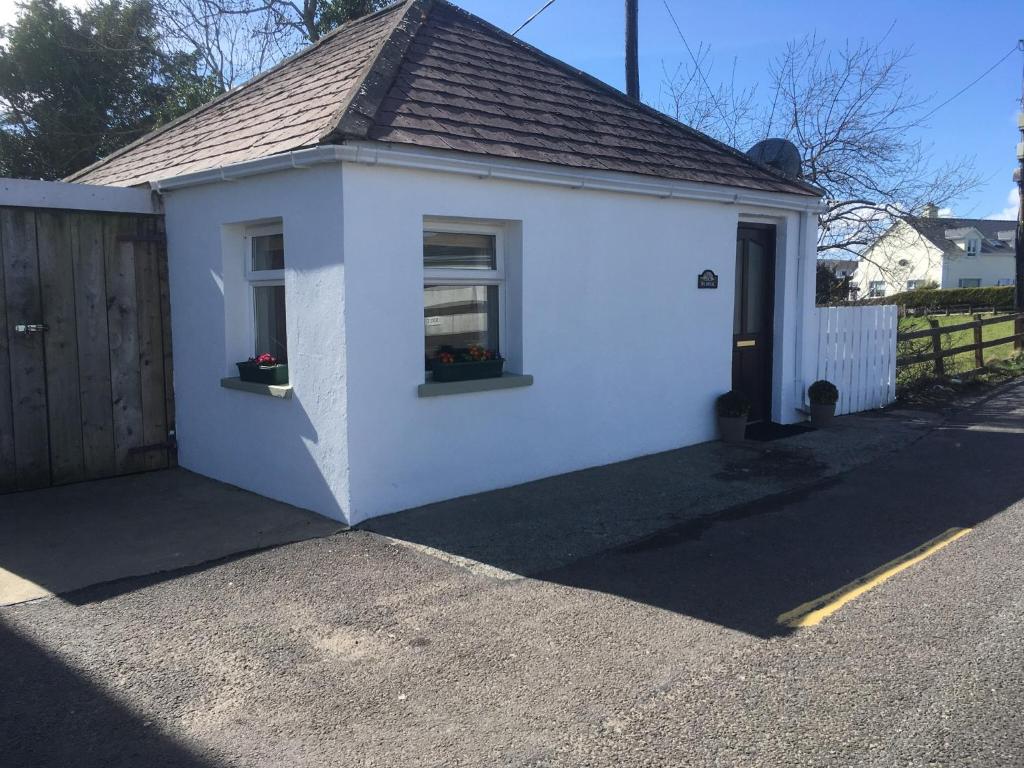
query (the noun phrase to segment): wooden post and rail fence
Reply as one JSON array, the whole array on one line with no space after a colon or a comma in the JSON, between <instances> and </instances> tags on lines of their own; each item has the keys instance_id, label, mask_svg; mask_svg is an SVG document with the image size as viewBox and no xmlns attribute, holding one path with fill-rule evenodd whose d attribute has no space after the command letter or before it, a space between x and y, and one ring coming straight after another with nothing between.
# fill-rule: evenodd
<instances>
[{"instance_id":1,"label":"wooden post and rail fence","mask_svg":"<svg viewBox=\"0 0 1024 768\"><path fill-rule=\"evenodd\" d=\"M974 353L975 370L985 367L983 350L992 347L1013 343L1018 349L1024 341L1024 331L1021 326L1024 321L1024 312L984 318L977 314L972 321L953 325L940 326L938 320L929 319L929 328L897 334L897 342L904 342L930 338L930 350L897 358L897 367L932 362L935 376L942 377L946 375L945 359L965 353ZM1014 321L1014 334L996 339L984 340L982 328L988 325L1005 323ZM941 344L943 336L964 331L973 331L973 339L971 343L944 349Z\"/></svg>"}]
</instances>

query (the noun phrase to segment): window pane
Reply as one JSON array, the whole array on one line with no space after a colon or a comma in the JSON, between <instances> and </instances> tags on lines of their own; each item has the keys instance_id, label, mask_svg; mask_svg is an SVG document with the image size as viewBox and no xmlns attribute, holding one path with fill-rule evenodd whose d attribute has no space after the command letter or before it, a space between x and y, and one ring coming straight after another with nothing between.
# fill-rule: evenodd
<instances>
[{"instance_id":1,"label":"window pane","mask_svg":"<svg viewBox=\"0 0 1024 768\"><path fill-rule=\"evenodd\" d=\"M284 269L284 250L282 233L273 235L255 236L251 239L252 245L252 271L275 270Z\"/></svg>"},{"instance_id":2,"label":"window pane","mask_svg":"<svg viewBox=\"0 0 1024 768\"><path fill-rule=\"evenodd\" d=\"M274 285L272 286L254 286L255 325L255 355L266 353L273 355L281 362L287 362L287 351L285 301L284 285Z\"/></svg>"},{"instance_id":3,"label":"window pane","mask_svg":"<svg viewBox=\"0 0 1024 768\"><path fill-rule=\"evenodd\" d=\"M744 325L744 333L759 333L765 330L764 323L767 309L766 302L766 290L768 279L768 260L763 246L755 240L746 240L747 246L745 273L745 307L746 313Z\"/></svg>"},{"instance_id":4,"label":"window pane","mask_svg":"<svg viewBox=\"0 0 1024 768\"><path fill-rule=\"evenodd\" d=\"M742 333L743 279L743 240L737 240L736 253L736 262L734 304L734 326L733 333L738 335Z\"/></svg>"},{"instance_id":5,"label":"window pane","mask_svg":"<svg viewBox=\"0 0 1024 768\"><path fill-rule=\"evenodd\" d=\"M498 287L482 285L451 285L447 286L425 286L424 294L425 353L428 361L437 356L439 348L447 346L459 349L474 345L494 350L498 350Z\"/></svg>"},{"instance_id":6,"label":"window pane","mask_svg":"<svg viewBox=\"0 0 1024 768\"><path fill-rule=\"evenodd\" d=\"M496 237L491 235L467 234L424 231L424 267L428 269L435 268L480 269L496 269Z\"/></svg>"}]
</instances>

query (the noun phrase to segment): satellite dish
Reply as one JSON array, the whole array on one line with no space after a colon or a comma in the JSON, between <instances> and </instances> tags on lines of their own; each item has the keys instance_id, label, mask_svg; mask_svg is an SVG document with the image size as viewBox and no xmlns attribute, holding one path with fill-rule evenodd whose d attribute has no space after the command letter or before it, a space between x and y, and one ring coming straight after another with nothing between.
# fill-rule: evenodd
<instances>
[{"instance_id":1,"label":"satellite dish","mask_svg":"<svg viewBox=\"0 0 1024 768\"><path fill-rule=\"evenodd\" d=\"M755 144L746 154L752 159L760 164L770 166L785 176L794 179L802 179L802 166L799 151L793 143L785 139L777 138L769 138Z\"/></svg>"}]
</instances>

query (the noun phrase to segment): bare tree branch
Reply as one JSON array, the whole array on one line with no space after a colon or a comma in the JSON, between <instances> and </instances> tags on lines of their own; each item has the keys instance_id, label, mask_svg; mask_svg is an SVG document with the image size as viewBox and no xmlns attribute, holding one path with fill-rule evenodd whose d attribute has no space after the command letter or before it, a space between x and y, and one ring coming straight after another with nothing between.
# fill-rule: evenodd
<instances>
[{"instance_id":1,"label":"bare tree branch","mask_svg":"<svg viewBox=\"0 0 1024 768\"><path fill-rule=\"evenodd\" d=\"M705 84L711 69L710 50L700 46L694 67L683 63L671 71L663 65L663 109L676 118L734 146L745 147L773 135L793 141L800 153L804 178L825 190L825 208L820 217L818 251L824 253L860 255L898 220L918 215L929 202L946 208L977 186L980 180L970 157L935 165L930 147L914 136L929 100L916 95L904 67L910 51L884 48L885 36L877 43L860 41L832 51L814 35L793 41L770 63L763 99L759 99L757 86L738 92L733 76L712 92ZM898 272L899 264L877 264L884 273Z\"/></svg>"}]
</instances>

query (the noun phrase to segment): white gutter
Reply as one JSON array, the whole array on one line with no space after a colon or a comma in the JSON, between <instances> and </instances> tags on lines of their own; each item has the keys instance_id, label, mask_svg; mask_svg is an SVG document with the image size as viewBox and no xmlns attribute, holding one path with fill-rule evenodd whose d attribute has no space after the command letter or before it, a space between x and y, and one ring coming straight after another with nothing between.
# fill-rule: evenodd
<instances>
[{"instance_id":1,"label":"white gutter","mask_svg":"<svg viewBox=\"0 0 1024 768\"><path fill-rule=\"evenodd\" d=\"M216 168L149 182L154 191L162 193L171 190L222 182L298 168L306 168L316 165L343 162L339 152L340 146L331 145L289 152L223 166Z\"/></svg>"},{"instance_id":2,"label":"white gutter","mask_svg":"<svg viewBox=\"0 0 1024 768\"><path fill-rule=\"evenodd\" d=\"M682 199L768 207L778 209L817 212L821 204L820 199L801 195L745 190L718 185L650 178L634 174L565 168L527 161L486 158L448 150L433 150L372 143L352 143L299 150L167 179L151 182L152 187L159 192L200 185L234 180L246 177L328 163L351 163L455 174L483 179L495 179L540 184L565 188L633 194L664 199Z\"/></svg>"}]
</instances>

